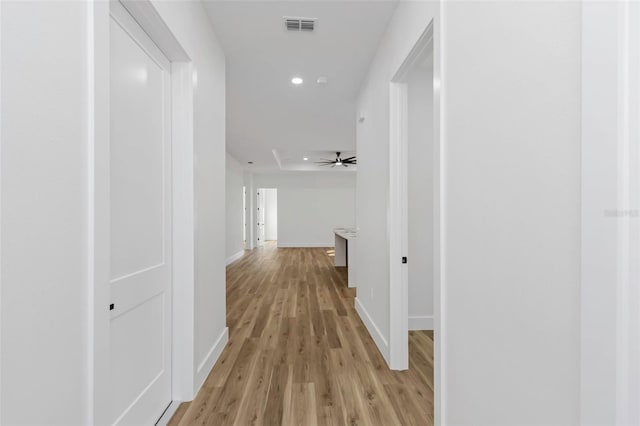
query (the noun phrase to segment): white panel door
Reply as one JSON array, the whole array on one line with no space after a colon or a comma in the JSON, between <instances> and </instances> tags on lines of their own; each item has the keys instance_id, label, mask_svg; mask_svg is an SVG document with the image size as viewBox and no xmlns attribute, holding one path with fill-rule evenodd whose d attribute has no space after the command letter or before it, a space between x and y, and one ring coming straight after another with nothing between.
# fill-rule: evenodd
<instances>
[{"instance_id":1,"label":"white panel door","mask_svg":"<svg viewBox=\"0 0 640 426\"><path fill-rule=\"evenodd\" d=\"M265 192L262 190L258 190L257 197L257 246L264 246L265 232Z\"/></svg>"},{"instance_id":2,"label":"white panel door","mask_svg":"<svg viewBox=\"0 0 640 426\"><path fill-rule=\"evenodd\" d=\"M110 283L111 289L110 368L113 423L121 425L153 425L171 402L171 256L170 83L169 62L121 5L112 1L110 31L110 199L111 210Z\"/></svg>"}]
</instances>

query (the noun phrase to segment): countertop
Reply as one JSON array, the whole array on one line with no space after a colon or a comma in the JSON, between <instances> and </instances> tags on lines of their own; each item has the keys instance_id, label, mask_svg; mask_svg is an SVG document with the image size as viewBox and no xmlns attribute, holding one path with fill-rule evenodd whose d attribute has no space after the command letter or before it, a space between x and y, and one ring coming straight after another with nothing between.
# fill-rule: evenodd
<instances>
[{"instance_id":1,"label":"countertop","mask_svg":"<svg viewBox=\"0 0 640 426\"><path fill-rule=\"evenodd\" d=\"M351 228L334 228L334 233L339 236L347 240L353 239L357 238L357 229Z\"/></svg>"}]
</instances>

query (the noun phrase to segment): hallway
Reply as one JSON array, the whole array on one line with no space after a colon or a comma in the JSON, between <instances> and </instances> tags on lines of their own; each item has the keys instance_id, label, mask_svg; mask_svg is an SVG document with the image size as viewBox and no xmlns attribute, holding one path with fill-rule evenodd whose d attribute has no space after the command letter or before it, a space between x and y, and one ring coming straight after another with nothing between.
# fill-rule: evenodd
<instances>
[{"instance_id":1,"label":"hallway","mask_svg":"<svg viewBox=\"0 0 640 426\"><path fill-rule=\"evenodd\" d=\"M273 242L263 248L246 253L242 259L227 267L227 320L230 336L228 344L194 401L182 404L170 422L170 426L203 425L365 425L369 426L433 425L433 332L410 332L410 370L401 372L388 371L385 362L355 311L353 290L346 288L346 270L333 267L332 248L276 248Z\"/></svg>"}]
</instances>

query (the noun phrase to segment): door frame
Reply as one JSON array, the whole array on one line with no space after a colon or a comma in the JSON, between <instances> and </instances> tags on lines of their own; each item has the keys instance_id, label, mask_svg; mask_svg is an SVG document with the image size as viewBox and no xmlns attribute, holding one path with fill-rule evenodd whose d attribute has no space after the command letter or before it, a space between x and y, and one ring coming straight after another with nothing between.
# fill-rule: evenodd
<instances>
[{"instance_id":1,"label":"door frame","mask_svg":"<svg viewBox=\"0 0 640 426\"><path fill-rule=\"evenodd\" d=\"M109 354L110 348L109 330L110 324L109 304L110 234L109 173L110 154L109 115L110 12L111 2L87 2L87 57L88 150L87 225L89 260L87 276L89 282L87 319L88 365L87 393L88 397L87 424L104 425L110 421ZM119 0L120 4L124 7L171 62L172 184L172 287L173 291L172 318L172 398L174 402L193 399L195 393L194 320L192 315L194 303L194 180L193 90L196 83L195 69L187 53L149 0ZM177 408L177 404L172 403L169 410Z\"/></svg>"},{"instance_id":2,"label":"door frame","mask_svg":"<svg viewBox=\"0 0 640 426\"><path fill-rule=\"evenodd\" d=\"M445 230L444 201L445 191L443 138L441 132L441 79L440 38L435 19L432 19L392 77L390 83L390 133L389 156L389 220L388 225L390 290L389 297L390 314L389 341L389 367L395 370L406 370L409 365L408 340L408 264L401 264L401 258L407 254L408 240L408 193L407 188L408 140L408 94L406 78L415 63L421 58L427 50L432 49L433 59L433 103L434 148L433 152L434 182L433 272L434 284L434 391L435 425L444 424L444 382L443 378L444 366L444 234Z\"/></svg>"},{"instance_id":3,"label":"door frame","mask_svg":"<svg viewBox=\"0 0 640 426\"><path fill-rule=\"evenodd\" d=\"M265 204L264 193L264 188L260 187L256 189L256 194L255 201L256 199L255 212L255 228L256 232L255 239L256 247L264 247L264 238L265 234L264 223L262 225L263 229L262 240L260 240L260 224L259 220L261 214L259 210L260 208L260 199L262 199L262 205L263 209L262 213L263 221L265 216L264 209Z\"/></svg>"},{"instance_id":4,"label":"door frame","mask_svg":"<svg viewBox=\"0 0 640 426\"><path fill-rule=\"evenodd\" d=\"M247 193L246 199L247 217L246 231L247 241L246 249L252 250L256 247L255 226L255 198L253 195L256 190L254 183L253 175L245 172L243 178Z\"/></svg>"}]
</instances>

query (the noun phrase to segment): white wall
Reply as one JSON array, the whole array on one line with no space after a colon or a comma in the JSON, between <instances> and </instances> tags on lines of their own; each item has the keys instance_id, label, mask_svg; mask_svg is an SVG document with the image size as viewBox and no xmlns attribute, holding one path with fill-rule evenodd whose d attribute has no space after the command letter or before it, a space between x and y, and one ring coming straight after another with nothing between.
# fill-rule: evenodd
<instances>
[{"instance_id":1,"label":"white wall","mask_svg":"<svg viewBox=\"0 0 640 426\"><path fill-rule=\"evenodd\" d=\"M244 223L243 219L244 199L243 189L244 179L243 169L237 160L227 153L226 156L226 180L225 184L226 192L226 258L228 263L237 258L243 251L243 241Z\"/></svg>"},{"instance_id":2,"label":"white wall","mask_svg":"<svg viewBox=\"0 0 640 426\"><path fill-rule=\"evenodd\" d=\"M449 384L448 418L452 424L578 424L579 405L580 192L581 100L581 4L573 2L527 3L445 4L446 31L444 96L447 107L445 125L447 205L446 330ZM500 414L477 395L481 392L501 402ZM468 347L484 348L479 356ZM486 392L486 382L493 382L490 395ZM483 333L471 333L472 327ZM478 364L489 368L480 371Z\"/></svg>"},{"instance_id":3,"label":"white wall","mask_svg":"<svg viewBox=\"0 0 640 426\"><path fill-rule=\"evenodd\" d=\"M108 401L94 400L90 352L93 348L93 278L88 259L94 245L89 232L90 205L93 182L90 174L93 107L99 115L103 109L92 96L93 61L97 60L96 74L104 75L104 65L95 58L108 57L108 50L93 52L91 40L108 39L108 10L102 3L70 2L4 2L0 4L1 18L2 103L1 114L1 191L2 215L0 226L2 300L0 307L0 423L10 425L75 425L93 423L92 407L98 412ZM225 61L200 2L154 2L159 13L187 52L198 75L194 92L194 148L197 159L194 181L197 230L195 237L195 283L193 332L195 336L194 393L215 361L214 344L226 330L225 310L224 239L218 237L225 234L224 186L225 106ZM33 410L33 401L38 401L38 410ZM106 114L97 120L109 120ZM101 11L92 14L91 7Z\"/></svg>"},{"instance_id":4,"label":"white wall","mask_svg":"<svg viewBox=\"0 0 640 426\"><path fill-rule=\"evenodd\" d=\"M2 291L0 327L1 410L0 425L77 425L86 421L88 408L88 319L87 170L87 109L86 2L2 2L1 9L1 140L1 250L0 280Z\"/></svg>"},{"instance_id":5,"label":"white wall","mask_svg":"<svg viewBox=\"0 0 640 426\"><path fill-rule=\"evenodd\" d=\"M261 188L278 188L278 247L330 247L334 245L333 227L353 226L355 219L355 174L350 172L338 172L334 173L326 172L288 172L284 173L264 174L254 174L255 186Z\"/></svg>"},{"instance_id":6,"label":"white wall","mask_svg":"<svg viewBox=\"0 0 640 426\"><path fill-rule=\"evenodd\" d=\"M415 330L433 330L433 275L433 228L434 214L433 187L434 183L433 172L433 55L431 54L416 66L407 78L408 92L408 158L407 181L408 207L408 261L409 328Z\"/></svg>"},{"instance_id":7,"label":"white wall","mask_svg":"<svg viewBox=\"0 0 640 426\"><path fill-rule=\"evenodd\" d=\"M616 2L588 2L583 5L582 109L582 257L581 310L582 323L581 344L581 425L640 425L640 299L640 224L637 217L640 207L640 127L638 119L640 112L640 3L620 1Z\"/></svg>"},{"instance_id":8,"label":"white wall","mask_svg":"<svg viewBox=\"0 0 640 426\"><path fill-rule=\"evenodd\" d=\"M265 198L265 241L273 241L278 239L278 211L277 188L264 188Z\"/></svg>"},{"instance_id":9,"label":"white wall","mask_svg":"<svg viewBox=\"0 0 640 426\"><path fill-rule=\"evenodd\" d=\"M436 57L436 79L441 69L441 115L444 201L442 238L443 284L441 300L444 313L441 347L444 364L442 420L449 425L566 425L578 423L579 371L580 177L580 4L571 2L481 2L446 2L441 11L435 3L400 2L359 96L358 109L367 115L357 132L359 164L356 209L360 235L358 299L375 324L369 331L387 339L389 330L387 241L384 231L387 227L389 104L389 81L433 16L436 20L441 58Z\"/></svg>"}]
</instances>

